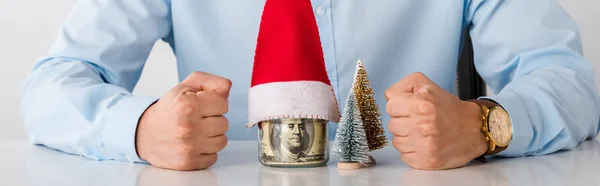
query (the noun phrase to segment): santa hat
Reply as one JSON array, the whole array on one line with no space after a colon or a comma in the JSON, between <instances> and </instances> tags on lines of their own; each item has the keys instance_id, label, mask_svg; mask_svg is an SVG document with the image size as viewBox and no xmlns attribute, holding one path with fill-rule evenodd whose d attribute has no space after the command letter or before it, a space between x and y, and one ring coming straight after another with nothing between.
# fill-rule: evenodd
<instances>
[{"instance_id":1,"label":"santa hat","mask_svg":"<svg viewBox=\"0 0 600 186\"><path fill-rule=\"evenodd\" d=\"M248 120L247 127L251 127L259 122L272 119L287 118L301 118L322 119L339 123L340 115L337 102L333 88L330 83L325 66L322 48L317 25L310 0L267 0L265 5L259 30L251 82L249 91Z\"/></svg>"}]
</instances>

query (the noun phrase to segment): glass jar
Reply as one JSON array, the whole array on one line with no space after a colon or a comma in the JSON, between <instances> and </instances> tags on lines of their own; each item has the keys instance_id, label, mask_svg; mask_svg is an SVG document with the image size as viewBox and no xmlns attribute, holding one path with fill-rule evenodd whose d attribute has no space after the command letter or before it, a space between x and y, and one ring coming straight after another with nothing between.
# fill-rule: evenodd
<instances>
[{"instance_id":1,"label":"glass jar","mask_svg":"<svg viewBox=\"0 0 600 186\"><path fill-rule=\"evenodd\" d=\"M258 131L258 154L260 163L266 166L281 167L313 167L326 165L329 159L329 140L328 136L329 132L326 120L318 119L303 119L285 118L283 119L277 119L269 120L258 123L259 130Z\"/></svg>"}]
</instances>

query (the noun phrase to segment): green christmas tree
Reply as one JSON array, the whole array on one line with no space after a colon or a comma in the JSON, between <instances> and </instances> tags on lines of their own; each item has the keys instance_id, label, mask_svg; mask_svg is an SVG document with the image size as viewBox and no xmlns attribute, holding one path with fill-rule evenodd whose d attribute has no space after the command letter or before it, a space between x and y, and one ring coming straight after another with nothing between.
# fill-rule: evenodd
<instances>
[{"instance_id":1,"label":"green christmas tree","mask_svg":"<svg viewBox=\"0 0 600 186\"><path fill-rule=\"evenodd\" d=\"M332 149L332 157L338 158L340 162L369 162L369 147L367 141L363 123L361 118L357 100L353 90L350 90L343 113L341 121L337 129Z\"/></svg>"}]
</instances>

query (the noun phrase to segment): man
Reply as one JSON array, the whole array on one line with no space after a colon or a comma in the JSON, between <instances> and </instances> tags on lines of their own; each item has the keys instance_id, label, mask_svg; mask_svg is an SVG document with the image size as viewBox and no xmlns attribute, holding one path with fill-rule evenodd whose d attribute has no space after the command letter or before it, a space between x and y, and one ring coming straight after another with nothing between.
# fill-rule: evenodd
<instances>
[{"instance_id":1,"label":"man","mask_svg":"<svg viewBox=\"0 0 600 186\"><path fill-rule=\"evenodd\" d=\"M511 157L547 154L576 147L582 140L595 138L599 129L600 99L594 83L592 67L582 56L580 35L574 22L555 0L515 0L495 1L473 0L421 1L316 0L312 2L318 25L329 78L339 100L345 97L351 85L356 60L360 58L369 72L378 103L388 114L382 118L387 123L392 143L406 163L415 169L447 169L460 167L483 155ZM63 25L59 36L48 55L36 62L32 73L25 82L22 104L22 110L27 131L32 142L92 159L146 162L158 167L180 170L205 169L216 162L218 153L227 145L226 134L234 139L255 139L256 132L244 128L249 80L257 33L264 1L232 1L216 0L194 1L146 0L80 0ZM153 44L159 39L169 43L177 57L180 83L159 99L131 95ZM494 94L477 100L462 101L452 94L458 56L463 32L469 32L473 42L475 66ZM496 129L510 129L502 132L510 137L498 137L499 131L482 131L484 117L487 121L492 116ZM508 116L503 121L493 117Z\"/></svg>"},{"instance_id":2,"label":"man","mask_svg":"<svg viewBox=\"0 0 600 186\"><path fill-rule=\"evenodd\" d=\"M304 141L304 136L307 135L306 129L304 124L305 120L299 119L286 119L287 124L282 124L275 122L274 128L274 135L278 135L276 137L279 142L271 144L279 144L279 147L276 148L279 155L275 156L281 158L280 161L285 162L299 162L301 158L305 156L303 152L305 146L303 145ZM277 121L282 121L280 120L274 120Z\"/></svg>"}]
</instances>

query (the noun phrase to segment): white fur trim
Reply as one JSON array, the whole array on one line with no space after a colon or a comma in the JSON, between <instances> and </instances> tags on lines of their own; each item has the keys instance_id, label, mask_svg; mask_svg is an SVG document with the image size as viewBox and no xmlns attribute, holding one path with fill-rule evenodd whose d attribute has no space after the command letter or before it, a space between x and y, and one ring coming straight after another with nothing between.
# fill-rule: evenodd
<instances>
[{"instance_id":1,"label":"white fur trim","mask_svg":"<svg viewBox=\"0 0 600 186\"><path fill-rule=\"evenodd\" d=\"M249 119L246 128L252 127L259 122L272 119L287 118L299 118L322 119L335 122L339 122L340 116L338 105L333 88L325 83L316 81L295 81L293 82L277 82L258 85L250 88L248 102L248 115Z\"/></svg>"}]
</instances>

